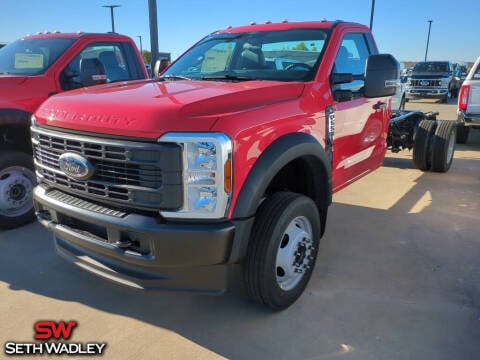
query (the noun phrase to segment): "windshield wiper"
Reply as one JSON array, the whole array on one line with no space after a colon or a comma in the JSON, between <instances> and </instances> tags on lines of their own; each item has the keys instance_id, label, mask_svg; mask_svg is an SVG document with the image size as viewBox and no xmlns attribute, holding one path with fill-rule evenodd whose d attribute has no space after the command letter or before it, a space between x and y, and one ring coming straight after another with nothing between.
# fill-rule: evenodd
<instances>
[{"instance_id":1,"label":"windshield wiper","mask_svg":"<svg viewBox=\"0 0 480 360\"><path fill-rule=\"evenodd\" d=\"M256 80L256 78L254 77L247 76L241 75L227 74L224 74L220 75L207 75L202 77L201 79L204 80L222 80L241 81L245 81Z\"/></svg>"},{"instance_id":2,"label":"windshield wiper","mask_svg":"<svg viewBox=\"0 0 480 360\"><path fill-rule=\"evenodd\" d=\"M192 79L185 76L179 75L164 75L159 77L156 79L162 81L169 80L192 80Z\"/></svg>"}]
</instances>

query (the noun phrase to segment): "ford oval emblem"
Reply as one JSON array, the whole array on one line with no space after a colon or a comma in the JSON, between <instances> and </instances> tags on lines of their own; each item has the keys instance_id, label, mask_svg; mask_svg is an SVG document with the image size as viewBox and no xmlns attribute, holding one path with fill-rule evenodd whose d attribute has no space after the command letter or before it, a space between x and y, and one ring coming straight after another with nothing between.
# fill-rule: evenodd
<instances>
[{"instance_id":1,"label":"ford oval emblem","mask_svg":"<svg viewBox=\"0 0 480 360\"><path fill-rule=\"evenodd\" d=\"M63 153L59 158L59 168L69 177L75 180L86 180L90 179L93 175L95 170L93 165L89 161L89 160L80 155L76 153Z\"/></svg>"},{"instance_id":2,"label":"ford oval emblem","mask_svg":"<svg viewBox=\"0 0 480 360\"><path fill-rule=\"evenodd\" d=\"M422 80L421 82L420 80L420 85L423 86L427 86L431 83L427 80Z\"/></svg>"}]
</instances>

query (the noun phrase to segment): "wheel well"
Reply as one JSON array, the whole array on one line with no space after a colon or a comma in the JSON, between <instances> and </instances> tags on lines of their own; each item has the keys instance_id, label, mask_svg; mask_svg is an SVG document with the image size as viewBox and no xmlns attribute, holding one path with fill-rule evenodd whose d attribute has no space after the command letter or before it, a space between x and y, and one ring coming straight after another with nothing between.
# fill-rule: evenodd
<instances>
[{"instance_id":1,"label":"wheel well","mask_svg":"<svg viewBox=\"0 0 480 360\"><path fill-rule=\"evenodd\" d=\"M13 149L25 152L31 153L32 151L29 127L24 124L21 125L15 124L0 125L0 148L5 149Z\"/></svg>"},{"instance_id":2,"label":"wheel well","mask_svg":"<svg viewBox=\"0 0 480 360\"><path fill-rule=\"evenodd\" d=\"M318 159L312 156L306 156L296 159L290 162L281 169L274 177L267 187L265 194L266 196L279 191L289 191L305 195L313 200L317 206L322 220L322 235L324 233L327 210L331 202L331 195L330 186L328 180L328 175L325 169Z\"/></svg>"}]
</instances>

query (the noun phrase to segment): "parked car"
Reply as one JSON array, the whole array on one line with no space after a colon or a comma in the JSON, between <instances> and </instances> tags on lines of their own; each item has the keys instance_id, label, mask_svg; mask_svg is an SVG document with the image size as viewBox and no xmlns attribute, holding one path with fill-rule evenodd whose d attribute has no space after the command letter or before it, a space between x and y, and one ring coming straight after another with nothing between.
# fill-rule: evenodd
<instances>
[{"instance_id":1,"label":"parked car","mask_svg":"<svg viewBox=\"0 0 480 360\"><path fill-rule=\"evenodd\" d=\"M472 127L480 128L480 57L478 57L463 83L458 97L457 116L457 143L467 143L469 132Z\"/></svg>"},{"instance_id":2,"label":"parked car","mask_svg":"<svg viewBox=\"0 0 480 360\"><path fill-rule=\"evenodd\" d=\"M40 104L52 95L81 87L110 82L148 78L143 63L135 44L131 38L117 34L59 33L43 33L22 38L8 44L0 50L0 228L5 229L22 225L34 219L34 212L32 200L32 190L36 182L31 153L30 132L30 117ZM102 68L102 73L92 74Z\"/></svg>"},{"instance_id":3,"label":"parked car","mask_svg":"<svg viewBox=\"0 0 480 360\"><path fill-rule=\"evenodd\" d=\"M451 82L453 78L453 67L451 63L447 61L427 61L417 63L414 67L411 75L406 85L406 96L407 102L409 99L432 98L436 98L445 103L448 101L449 90L451 86Z\"/></svg>"},{"instance_id":4,"label":"parked car","mask_svg":"<svg viewBox=\"0 0 480 360\"><path fill-rule=\"evenodd\" d=\"M51 96L37 111L31 126L36 168L40 180L33 193L39 221L54 234L57 252L84 269L113 281L139 289L176 289L214 294L238 287L246 290L251 299L279 311L292 304L303 292L313 270L333 193L382 165L387 147L397 150L413 146L414 164L424 171L447 171L452 161L455 142L455 122L423 121L404 113L394 120L394 129L389 133L391 96L395 93L399 67L395 57L379 53L369 28L355 23L322 21L252 25L218 31L209 35L192 47L154 80L137 81L119 86L103 86ZM281 69L266 67L265 60L272 58L297 60ZM86 121L71 114L82 114Z\"/></svg>"}]
</instances>

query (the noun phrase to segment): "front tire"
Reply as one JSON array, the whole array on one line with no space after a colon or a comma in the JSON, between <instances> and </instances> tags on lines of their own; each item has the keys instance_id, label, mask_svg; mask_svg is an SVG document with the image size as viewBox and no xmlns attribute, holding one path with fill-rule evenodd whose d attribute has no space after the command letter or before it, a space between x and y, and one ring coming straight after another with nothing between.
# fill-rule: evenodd
<instances>
[{"instance_id":1,"label":"front tire","mask_svg":"<svg viewBox=\"0 0 480 360\"><path fill-rule=\"evenodd\" d=\"M311 276L316 260L321 231L321 225L319 212L314 202L306 196L289 192L280 192L270 195L259 207L248 248L245 266L245 279L246 287L249 297L255 301L276 311L283 310L295 302L303 292Z\"/></svg>"},{"instance_id":2,"label":"front tire","mask_svg":"<svg viewBox=\"0 0 480 360\"><path fill-rule=\"evenodd\" d=\"M33 221L34 217L34 211L32 199L33 188L36 184L36 180L34 172L32 156L23 152L15 151L2 151L0 158L0 229L9 229L17 227Z\"/></svg>"}]
</instances>

